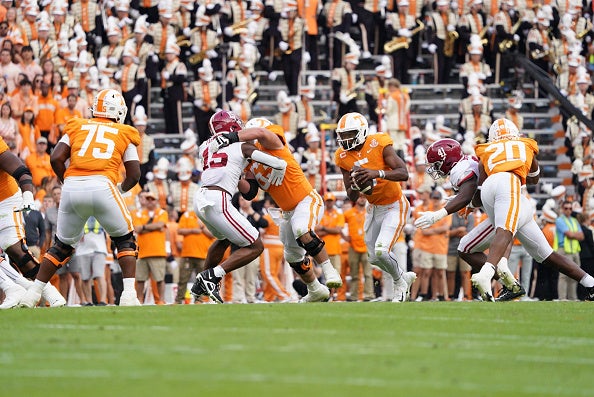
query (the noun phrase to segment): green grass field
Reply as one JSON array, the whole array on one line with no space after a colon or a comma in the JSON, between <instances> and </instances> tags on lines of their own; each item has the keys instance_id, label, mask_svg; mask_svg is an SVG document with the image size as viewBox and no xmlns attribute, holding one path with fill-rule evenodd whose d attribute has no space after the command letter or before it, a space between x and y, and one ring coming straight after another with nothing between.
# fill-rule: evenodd
<instances>
[{"instance_id":1,"label":"green grass field","mask_svg":"<svg viewBox=\"0 0 594 397\"><path fill-rule=\"evenodd\" d=\"M516 302L492 304L479 302L435 303L367 303L151 306L136 308L101 307L1 311L0 396L391 396L593 396L594 356L594 305L582 302Z\"/></svg>"}]
</instances>

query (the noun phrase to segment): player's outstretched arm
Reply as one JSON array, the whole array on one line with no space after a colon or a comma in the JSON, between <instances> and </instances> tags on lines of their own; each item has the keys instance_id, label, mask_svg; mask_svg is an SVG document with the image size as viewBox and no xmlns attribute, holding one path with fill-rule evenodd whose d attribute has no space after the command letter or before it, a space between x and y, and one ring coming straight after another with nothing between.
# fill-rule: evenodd
<instances>
[{"instance_id":1,"label":"player's outstretched arm","mask_svg":"<svg viewBox=\"0 0 594 397\"><path fill-rule=\"evenodd\" d=\"M58 142L52 153L50 157L50 161L52 168L59 180L63 183L64 181L64 174L66 170L66 161L70 158L71 150L70 146L63 142Z\"/></svg>"},{"instance_id":2,"label":"player's outstretched arm","mask_svg":"<svg viewBox=\"0 0 594 397\"><path fill-rule=\"evenodd\" d=\"M278 157L266 153L259 150L252 144L247 142L242 144L242 152L244 157L265 165L269 166L272 170L269 176L270 184L279 186L282 183L287 165L286 161Z\"/></svg>"},{"instance_id":3,"label":"player's outstretched arm","mask_svg":"<svg viewBox=\"0 0 594 397\"><path fill-rule=\"evenodd\" d=\"M464 208L471 203L473 197L477 189L477 185L478 177L473 174L459 186L458 194L448 201L445 207L448 214L451 214L460 210Z\"/></svg>"},{"instance_id":4,"label":"player's outstretched arm","mask_svg":"<svg viewBox=\"0 0 594 397\"><path fill-rule=\"evenodd\" d=\"M210 144L209 148L211 152L215 152L222 148L238 142L247 142L257 140L265 149L273 150L282 149L283 143L279 137L268 129L259 127L252 128L248 128L237 132L224 133L217 135Z\"/></svg>"}]
</instances>

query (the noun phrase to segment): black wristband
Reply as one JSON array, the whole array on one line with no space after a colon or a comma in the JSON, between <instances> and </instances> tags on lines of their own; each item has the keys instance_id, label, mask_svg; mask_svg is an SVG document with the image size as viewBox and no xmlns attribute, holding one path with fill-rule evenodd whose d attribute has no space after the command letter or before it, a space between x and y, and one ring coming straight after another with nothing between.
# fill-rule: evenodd
<instances>
[{"instance_id":1,"label":"black wristband","mask_svg":"<svg viewBox=\"0 0 594 397\"><path fill-rule=\"evenodd\" d=\"M231 144L239 142L239 139L238 132L229 132L227 135L228 140L229 138L229 144Z\"/></svg>"}]
</instances>

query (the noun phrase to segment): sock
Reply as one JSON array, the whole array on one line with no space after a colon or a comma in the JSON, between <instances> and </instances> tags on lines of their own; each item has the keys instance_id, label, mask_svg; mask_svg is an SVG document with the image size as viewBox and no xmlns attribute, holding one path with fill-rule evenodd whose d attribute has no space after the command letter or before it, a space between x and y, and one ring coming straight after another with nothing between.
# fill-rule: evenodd
<instances>
[{"instance_id":1,"label":"sock","mask_svg":"<svg viewBox=\"0 0 594 397\"><path fill-rule=\"evenodd\" d=\"M497 266L497 273L500 277L500 281L509 289L512 289L516 281L514 276L511 272L508 266L508 261L506 257L502 257L499 262Z\"/></svg>"},{"instance_id":2,"label":"sock","mask_svg":"<svg viewBox=\"0 0 594 397\"><path fill-rule=\"evenodd\" d=\"M219 265L213 269L214 273L215 276L221 278L225 276L226 275L226 271Z\"/></svg>"},{"instance_id":3,"label":"sock","mask_svg":"<svg viewBox=\"0 0 594 397\"><path fill-rule=\"evenodd\" d=\"M395 282L399 280L402 276L402 271L399 266L395 256L392 252L389 252L387 258L382 257L386 259L380 259L384 266L384 270L390 274Z\"/></svg>"},{"instance_id":4,"label":"sock","mask_svg":"<svg viewBox=\"0 0 594 397\"><path fill-rule=\"evenodd\" d=\"M492 279L495 273L495 267L492 263L486 262L481 269L479 273L490 280Z\"/></svg>"},{"instance_id":5,"label":"sock","mask_svg":"<svg viewBox=\"0 0 594 397\"><path fill-rule=\"evenodd\" d=\"M135 278L123 278L123 291L135 291Z\"/></svg>"},{"instance_id":6,"label":"sock","mask_svg":"<svg viewBox=\"0 0 594 397\"><path fill-rule=\"evenodd\" d=\"M594 277L588 274L586 274L579 282L580 284L586 288L589 288L594 287Z\"/></svg>"},{"instance_id":7,"label":"sock","mask_svg":"<svg viewBox=\"0 0 594 397\"><path fill-rule=\"evenodd\" d=\"M0 268L8 278L9 278L17 284L27 289L34 284L33 282L25 278L12 267L9 263L5 261L0 261Z\"/></svg>"},{"instance_id":8,"label":"sock","mask_svg":"<svg viewBox=\"0 0 594 397\"><path fill-rule=\"evenodd\" d=\"M319 265L321 266L323 271L329 266L333 268L332 263L331 265L330 259L328 259L324 261Z\"/></svg>"},{"instance_id":9,"label":"sock","mask_svg":"<svg viewBox=\"0 0 594 397\"><path fill-rule=\"evenodd\" d=\"M41 294L47 283L36 279L31 287L34 291L35 290Z\"/></svg>"},{"instance_id":10,"label":"sock","mask_svg":"<svg viewBox=\"0 0 594 397\"><path fill-rule=\"evenodd\" d=\"M309 290L314 290L318 289L321 285L321 284L317 278L315 278L312 282L308 283L306 283L308 291Z\"/></svg>"},{"instance_id":11,"label":"sock","mask_svg":"<svg viewBox=\"0 0 594 397\"><path fill-rule=\"evenodd\" d=\"M2 289L4 291L15 284L1 269L0 271L0 289Z\"/></svg>"}]
</instances>

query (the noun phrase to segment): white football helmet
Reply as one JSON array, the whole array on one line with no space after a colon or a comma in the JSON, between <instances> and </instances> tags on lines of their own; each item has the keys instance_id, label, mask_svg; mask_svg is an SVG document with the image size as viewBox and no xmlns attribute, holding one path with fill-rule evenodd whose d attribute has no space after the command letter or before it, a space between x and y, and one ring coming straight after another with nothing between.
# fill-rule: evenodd
<instances>
[{"instance_id":1,"label":"white football helmet","mask_svg":"<svg viewBox=\"0 0 594 397\"><path fill-rule=\"evenodd\" d=\"M337 136L337 141L344 150L351 150L365 142L365 140L368 134L369 126L367 121L362 114L355 112L351 112L342 116L339 121L336 130Z\"/></svg>"},{"instance_id":2,"label":"white football helmet","mask_svg":"<svg viewBox=\"0 0 594 397\"><path fill-rule=\"evenodd\" d=\"M97 94L95 98L91 110L94 117L102 117L115 120L120 123L123 123L128 110L123 97L120 92L113 89L104 89Z\"/></svg>"},{"instance_id":3,"label":"white football helmet","mask_svg":"<svg viewBox=\"0 0 594 397\"><path fill-rule=\"evenodd\" d=\"M261 117L257 117L251 119L246 122L245 128L264 128L268 126L272 125L272 122L265 118Z\"/></svg>"},{"instance_id":4,"label":"white football helmet","mask_svg":"<svg viewBox=\"0 0 594 397\"><path fill-rule=\"evenodd\" d=\"M518 129L516 125L511 121L505 118L501 118L493 122L489 130L488 137L488 142L495 142L500 140L515 139L520 138L520 134Z\"/></svg>"}]
</instances>

